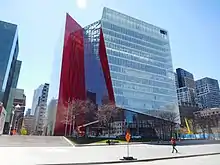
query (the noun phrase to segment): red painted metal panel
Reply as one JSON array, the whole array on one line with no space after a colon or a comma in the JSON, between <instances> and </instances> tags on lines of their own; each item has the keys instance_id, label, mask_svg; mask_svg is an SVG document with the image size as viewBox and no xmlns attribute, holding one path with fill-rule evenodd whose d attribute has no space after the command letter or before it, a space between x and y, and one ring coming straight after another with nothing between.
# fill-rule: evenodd
<instances>
[{"instance_id":1,"label":"red painted metal panel","mask_svg":"<svg viewBox=\"0 0 220 165\"><path fill-rule=\"evenodd\" d=\"M100 35L99 52L100 60L102 67L103 71L106 84L106 85L108 92L109 99L110 101L115 103L115 101L113 89L110 73L109 65L107 57L106 49L105 45L104 38L102 30L102 28L100 28Z\"/></svg>"},{"instance_id":2,"label":"red painted metal panel","mask_svg":"<svg viewBox=\"0 0 220 165\"><path fill-rule=\"evenodd\" d=\"M84 59L83 34L83 30L79 24L67 14L66 17L66 24L65 29L64 44L62 58L62 64L61 69L59 94L57 110L55 126L54 133L54 135L64 135L65 127L65 112L67 109L67 103L69 100L78 99L85 99L86 95L85 85L84 68Z\"/></svg>"}]
</instances>

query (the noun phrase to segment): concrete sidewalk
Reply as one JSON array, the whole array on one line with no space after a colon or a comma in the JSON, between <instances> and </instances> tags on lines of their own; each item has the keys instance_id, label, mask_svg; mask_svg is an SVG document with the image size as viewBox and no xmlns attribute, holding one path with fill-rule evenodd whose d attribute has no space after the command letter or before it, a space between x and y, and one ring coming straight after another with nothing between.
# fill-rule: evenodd
<instances>
[{"instance_id":1,"label":"concrete sidewalk","mask_svg":"<svg viewBox=\"0 0 220 165\"><path fill-rule=\"evenodd\" d=\"M10 136L2 135L4 136L0 136L0 147L69 147L67 146L71 147L72 145L65 137L59 136L26 136L16 135Z\"/></svg>"},{"instance_id":2,"label":"concrete sidewalk","mask_svg":"<svg viewBox=\"0 0 220 165\"><path fill-rule=\"evenodd\" d=\"M167 157L153 158L144 159L124 160L111 161L101 162L96 162L80 163L70 163L62 164L64 163L60 164L61 163L53 164L49 164L52 165L96 165L113 164L119 164L136 163L147 162L162 161L166 160L169 161L175 159L179 159L177 160L188 158L196 158L201 159L197 157L215 156L218 156L220 159L220 153L208 153L206 154L200 154L190 155L174 156Z\"/></svg>"},{"instance_id":3,"label":"concrete sidewalk","mask_svg":"<svg viewBox=\"0 0 220 165\"><path fill-rule=\"evenodd\" d=\"M2 164L14 164L15 161L17 165L22 165L26 164L30 165L39 164L99 164L116 163L121 162L120 159L124 156L126 156L127 146L116 145L112 146L105 147L107 146L81 147L31 147L33 148L27 147L22 147L12 148L8 147L4 148L0 148L0 155L4 158ZM178 147L180 154L171 154L171 146L151 145L144 145L130 145L130 155L136 158L140 161L147 161L157 160L162 158L165 159L169 159L179 157L184 157L196 155L215 154L220 153L220 144L210 145L183 146ZM13 160L11 158L13 154Z\"/></svg>"}]
</instances>

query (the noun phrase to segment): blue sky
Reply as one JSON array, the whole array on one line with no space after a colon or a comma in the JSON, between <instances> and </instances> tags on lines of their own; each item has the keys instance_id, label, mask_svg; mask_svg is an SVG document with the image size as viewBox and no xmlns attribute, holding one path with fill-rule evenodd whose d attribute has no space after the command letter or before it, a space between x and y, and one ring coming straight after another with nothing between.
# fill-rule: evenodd
<instances>
[{"instance_id":1,"label":"blue sky","mask_svg":"<svg viewBox=\"0 0 220 165\"><path fill-rule=\"evenodd\" d=\"M193 73L196 79L207 76L220 80L220 29L220 1L218 0L168 0L61 0L8 0L0 2L0 20L2 20L18 24L19 32L19 42L20 46L19 59L23 61L18 86L18 88L24 88L27 96L27 107L31 107L34 89L43 83L50 82L50 78L52 67L52 62L55 49L55 45L57 45L63 18L65 12L67 12L83 26L91 23L101 18L102 10L104 6L108 7L166 29L169 31L171 46L174 68L180 67L184 68Z\"/></svg>"}]
</instances>

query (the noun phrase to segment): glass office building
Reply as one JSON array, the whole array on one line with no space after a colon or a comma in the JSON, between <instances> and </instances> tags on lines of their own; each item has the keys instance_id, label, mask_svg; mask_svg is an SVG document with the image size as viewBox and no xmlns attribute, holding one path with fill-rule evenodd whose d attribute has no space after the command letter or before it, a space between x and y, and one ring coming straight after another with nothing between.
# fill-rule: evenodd
<instances>
[{"instance_id":1,"label":"glass office building","mask_svg":"<svg viewBox=\"0 0 220 165\"><path fill-rule=\"evenodd\" d=\"M196 81L196 90L198 98L199 103L201 104L202 108L219 108L220 106L220 92L218 80L206 77Z\"/></svg>"},{"instance_id":2,"label":"glass office building","mask_svg":"<svg viewBox=\"0 0 220 165\"><path fill-rule=\"evenodd\" d=\"M176 71L176 80L178 85L177 88L177 93L179 106L183 105L192 106L190 107L199 106L198 101L196 93L196 87L193 74L181 68L177 68Z\"/></svg>"},{"instance_id":3,"label":"glass office building","mask_svg":"<svg viewBox=\"0 0 220 165\"><path fill-rule=\"evenodd\" d=\"M109 64L113 86L116 103L117 105L136 112L156 115L154 110L161 111L170 110L168 111L178 112L175 82L172 63L168 34L166 30L160 28L136 19L121 13L105 8L103 12L102 20L101 20Z\"/></svg>"},{"instance_id":4,"label":"glass office building","mask_svg":"<svg viewBox=\"0 0 220 165\"><path fill-rule=\"evenodd\" d=\"M0 89L3 93L4 92L3 102L5 107L6 107L8 98L9 97L10 89L11 88L14 74L15 67L19 49L18 42L17 25L1 21L0 22L0 37L1 35L0 42L0 69L1 67L0 74Z\"/></svg>"},{"instance_id":5,"label":"glass office building","mask_svg":"<svg viewBox=\"0 0 220 165\"><path fill-rule=\"evenodd\" d=\"M17 60L16 60L14 73L12 83L12 88L17 88L18 81L20 73L22 62L23 61Z\"/></svg>"},{"instance_id":6,"label":"glass office building","mask_svg":"<svg viewBox=\"0 0 220 165\"><path fill-rule=\"evenodd\" d=\"M13 57L17 46L16 44L17 40L17 26L13 24L1 21L0 22L0 37L1 35L0 42L0 69L1 67L0 74L0 89L5 91L7 82L8 79L12 61L13 61Z\"/></svg>"},{"instance_id":7,"label":"glass office building","mask_svg":"<svg viewBox=\"0 0 220 165\"><path fill-rule=\"evenodd\" d=\"M175 83L168 33L167 31L163 29L107 8L104 8L102 18L99 20L83 28L73 19L67 14L62 36L62 42L57 50L54 60L55 61L52 75L51 88L49 96L50 99L58 99L56 119L54 130L54 134L59 135L63 134L64 126L62 122L64 120L63 111L59 106L70 99L90 99L97 105L104 104L107 100L115 103L116 106L124 109L124 121L129 122L134 122L134 119L137 114L155 117L159 117L161 112L167 111L179 114ZM78 123L83 123L83 120Z\"/></svg>"},{"instance_id":8,"label":"glass office building","mask_svg":"<svg viewBox=\"0 0 220 165\"><path fill-rule=\"evenodd\" d=\"M5 108L7 107L11 90L11 88L16 86L17 84L18 78L18 74L20 74L16 72L16 63L19 50L18 38L17 25L6 22L0 21L0 95L1 95L0 101L4 103L3 104ZM6 109L7 113L7 116L10 116L11 114L12 105L11 104L10 109ZM6 119L5 128L6 131L9 127L9 123Z\"/></svg>"}]
</instances>

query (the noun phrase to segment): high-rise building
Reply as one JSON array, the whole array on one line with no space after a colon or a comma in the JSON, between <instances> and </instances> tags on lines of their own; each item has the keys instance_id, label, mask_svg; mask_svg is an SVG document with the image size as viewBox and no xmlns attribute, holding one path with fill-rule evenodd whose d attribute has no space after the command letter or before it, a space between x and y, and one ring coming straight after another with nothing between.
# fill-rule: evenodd
<instances>
[{"instance_id":1,"label":"high-rise building","mask_svg":"<svg viewBox=\"0 0 220 165\"><path fill-rule=\"evenodd\" d=\"M178 73L174 72L175 80L176 89L179 88L179 84L177 74Z\"/></svg>"},{"instance_id":2,"label":"high-rise building","mask_svg":"<svg viewBox=\"0 0 220 165\"><path fill-rule=\"evenodd\" d=\"M49 89L49 84L45 83L46 84L41 84L38 88L34 90L34 93L32 102L31 115L34 115L35 113L36 108L39 102L39 98L41 97L45 98L44 102L45 100L47 103L47 97Z\"/></svg>"},{"instance_id":3,"label":"high-rise building","mask_svg":"<svg viewBox=\"0 0 220 165\"><path fill-rule=\"evenodd\" d=\"M22 127L23 122L24 114L26 103L26 95L24 94L24 90L22 89L16 89L18 88L15 89L16 93L14 95L13 105L14 107L18 105L21 107L19 108L17 108L14 115L14 127L13 127L19 134ZM12 89L14 89L13 87Z\"/></svg>"},{"instance_id":4,"label":"high-rise building","mask_svg":"<svg viewBox=\"0 0 220 165\"><path fill-rule=\"evenodd\" d=\"M31 110L32 109L28 108L25 114L25 116L30 116L31 114Z\"/></svg>"},{"instance_id":5,"label":"high-rise building","mask_svg":"<svg viewBox=\"0 0 220 165\"><path fill-rule=\"evenodd\" d=\"M198 98L199 103L201 104L203 108L216 108L220 107L220 92L219 87L218 80L217 80L210 78L206 77L196 81L196 90Z\"/></svg>"},{"instance_id":6,"label":"high-rise building","mask_svg":"<svg viewBox=\"0 0 220 165\"><path fill-rule=\"evenodd\" d=\"M178 102L181 107L181 105L194 106L198 106L198 103L195 88L195 83L193 74L181 68L177 68L179 69L176 69L176 82L177 90Z\"/></svg>"},{"instance_id":7,"label":"high-rise building","mask_svg":"<svg viewBox=\"0 0 220 165\"><path fill-rule=\"evenodd\" d=\"M15 69L12 82L12 86L11 87L13 88L17 88L18 81L20 73L20 72L22 61L16 60Z\"/></svg>"},{"instance_id":8,"label":"high-rise building","mask_svg":"<svg viewBox=\"0 0 220 165\"><path fill-rule=\"evenodd\" d=\"M83 28L73 19L67 14L61 41L57 47L57 53L54 59L54 66L51 83L50 98L54 98L58 99L54 132L55 135L64 135L64 127L63 121L65 117L63 111L62 105L72 99L79 99L84 100L88 98L88 93L93 93L97 105L100 105L108 100L115 103L116 106L125 110L124 119L127 123L132 122L137 114L143 114L152 117L159 117L161 112L167 111L179 114L175 84L168 32L163 29L140 20L131 17L108 8L104 8L101 20L93 23ZM80 126L84 122L82 118L77 122ZM142 134L139 128L138 133Z\"/></svg>"},{"instance_id":9,"label":"high-rise building","mask_svg":"<svg viewBox=\"0 0 220 165\"><path fill-rule=\"evenodd\" d=\"M33 128L33 126L35 119L33 115L29 115L24 117L23 126L27 131L28 136L29 135L34 133Z\"/></svg>"},{"instance_id":10,"label":"high-rise building","mask_svg":"<svg viewBox=\"0 0 220 165\"><path fill-rule=\"evenodd\" d=\"M12 87L14 79L15 79L14 76L16 69L16 63L19 50L18 39L17 25L1 21L0 22L0 68L0 89L1 93L4 93L1 99L2 99L4 107L6 108L9 97L10 91ZM16 84L15 81L14 84Z\"/></svg>"},{"instance_id":11,"label":"high-rise building","mask_svg":"<svg viewBox=\"0 0 220 165\"><path fill-rule=\"evenodd\" d=\"M5 121L6 115L6 111L4 107L3 108L3 103L0 102L0 135L2 135L4 130Z\"/></svg>"},{"instance_id":12,"label":"high-rise building","mask_svg":"<svg viewBox=\"0 0 220 165\"><path fill-rule=\"evenodd\" d=\"M35 120L33 124L33 130L37 135L41 135L43 134L46 121L46 115L47 101L49 89L49 84L46 83L41 85L34 91L34 93L32 105L32 113L30 114L34 115Z\"/></svg>"},{"instance_id":13,"label":"high-rise building","mask_svg":"<svg viewBox=\"0 0 220 165\"><path fill-rule=\"evenodd\" d=\"M7 105L6 109L7 111L7 113L5 121L5 125L4 132L7 133L8 133L10 124L12 119L12 111L15 110L15 106L19 105L20 107L19 109L18 107L14 113L14 115L12 125L12 129L17 129L15 130L19 131L22 125L23 118L25 109L26 101L26 97L23 89L11 88L11 89Z\"/></svg>"},{"instance_id":14,"label":"high-rise building","mask_svg":"<svg viewBox=\"0 0 220 165\"><path fill-rule=\"evenodd\" d=\"M177 76L178 80L179 88L183 87L187 87L195 89L195 83L193 74L181 68L177 68L176 71Z\"/></svg>"},{"instance_id":15,"label":"high-rise building","mask_svg":"<svg viewBox=\"0 0 220 165\"><path fill-rule=\"evenodd\" d=\"M56 118L56 113L58 100L56 99L52 99L48 105L47 116L47 135L52 135L54 134L54 130Z\"/></svg>"}]
</instances>

